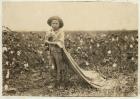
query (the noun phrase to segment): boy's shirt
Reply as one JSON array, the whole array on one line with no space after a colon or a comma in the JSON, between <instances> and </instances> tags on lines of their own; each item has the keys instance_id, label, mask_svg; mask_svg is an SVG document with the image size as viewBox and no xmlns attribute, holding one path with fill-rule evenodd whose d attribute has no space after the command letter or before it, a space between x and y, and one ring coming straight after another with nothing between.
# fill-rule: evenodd
<instances>
[{"instance_id":1,"label":"boy's shirt","mask_svg":"<svg viewBox=\"0 0 140 99\"><path fill-rule=\"evenodd\" d=\"M59 30L54 32L52 29L48 31L45 36L45 41L48 40L49 36L50 37L54 38L52 40L53 42L57 42L58 46L61 48L65 47L64 46L64 33L60 28Z\"/></svg>"}]
</instances>

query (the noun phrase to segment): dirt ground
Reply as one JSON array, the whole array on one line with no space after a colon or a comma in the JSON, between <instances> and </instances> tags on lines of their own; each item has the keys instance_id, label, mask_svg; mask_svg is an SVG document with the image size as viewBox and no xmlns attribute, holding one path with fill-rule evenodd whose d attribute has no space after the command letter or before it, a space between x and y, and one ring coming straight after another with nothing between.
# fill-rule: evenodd
<instances>
[{"instance_id":1,"label":"dirt ground","mask_svg":"<svg viewBox=\"0 0 140 99\"><path fill-rule=\"evenodd\" d=\"M67 81L66 86L61 89L59 88L51 87L54 85L54 81L50 83L50 81L49 80L53 78L43 79L39 79L39 76L35 75L37 76L31 79L33 80L25 81L23 79L23 84L22 81L18 80L20 82L15 82L17 83L16 87L17 89L9 91L4 91L3 94L5 96L9 95L18 96L69 96L67 97L72 96L137 96L137 83L133 84L133 87L132 84L134 79L130 79L132 78L136 75L134 74L135 75L130 75L130 77L123 75L119 75L121 76L117 79L121 82L121 85L113 89L98 89L93 87L81 79L76 76L78 75L73 75L73 77L72 77Z\"/></svg>"}]
</instances>

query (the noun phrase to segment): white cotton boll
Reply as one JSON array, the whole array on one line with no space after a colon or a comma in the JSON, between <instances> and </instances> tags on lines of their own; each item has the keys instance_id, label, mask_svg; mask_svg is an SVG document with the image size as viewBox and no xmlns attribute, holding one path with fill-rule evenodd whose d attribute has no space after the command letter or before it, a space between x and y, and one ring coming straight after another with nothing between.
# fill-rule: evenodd
<instances>
[{"instance_id":1,"label":"white cotton boll","mask_svg":"<svg viewBox=\"0 0 140 99\"><path fill-rule=\"evenodd\" d=\"M126 37L125 35L125 39L128 39L127 35Z\"/></svg>"},{"instance_id":2,"label":"white cotton boll","mask_svg":"<svg viewBox=\"0 0 140 99\"><path fill-rule=\"evenodd\" d=\"M7 48L9 50L12 48Z\"/></svg>"},{"instance_id":3,"label":"white cotton boll","mask_svg":"<svg viewBox=\"0 0 140 99\"><path fill-rule=\"evenodd\" d=\"M91 39L90 42L93 42L93 39Z\"/></svg>"},{"instance_id":4,"label":"white cotton boll","mask_svg":"<svg viewBox=\"0 0 140 99\"><path fill-rule=\"evenodd\" d=\"M9 88L7 84L5 85L4 86L5 91L6 90L10 89Z\"/></svg>"},{"instance_id":5,"label":"white cotton boll","mask_svg":"<svg viewBox=\"0 0 140 99\"><path fill-rule=\"evenodd\" d=\"M113 39L112 37L112 41L115 41L114 37Z\"/></svg>"},{"instance_id":6,"label":"white cotton boll","mask_svg":"<svg viewBox=\"0 0 140 99\"><path fill-rule=\"evenodd\" d=\"M43 59L42 57L42 61L45 61L44 57Z\"/></svg>"},{"instance_id":7,"label":"white cotton boll","mask_svg":"<svg viewBox=\"0 0 140 99\"><path fill-rule=\"evenodd\" d=\"M21 45L17 44L18 47Z\"/></svg>"},{"instance_id":8,"label":"white cotton boll","mask_svg":"<svg viewBox=\"0 0 140 99\"><path fill-rule=\"evenodd\" d=\"M41 54L44 52L38 50L38 53Z\"/></svg>"},{"instance_id":9,"label":"white cotton boll","mask_svg":"<svg viewBox=\"0 0 140 99\"><path fill-rule=\"evenodd\" d=\"M111 50L107 50L109 51L106 53L111 54Z\"/></svg>"},{"instance_id":10,"label":"white cotton boll","mask_svg":"<svg viewBox=\"0 0 140 99\"><path fill-rule=\"evenodd\" d=\"M7 47L3 47L2 49L4 53L6 51L7 52L8 51Z\"/></svg>"},{"instance_id":11,"label":"white cotton boll","mask_svg":"<svg viewBox=\"0 0 140 99\"><path fill-rule=\"evenodd\" d=\"M26 67L30 67L29 66L27 62Z\"/></svg>"},{"instance_id":12,"label":"white cotton boll","mask_svg":"<svg viewBox=\"0 0 140 99\"><path fill-rule=\"evenodd\" d=\"M92 46L90 46L90 49L92 49Z\"/></svg>"},{"instance_id":13,"label":"white cotton boll","mask_svg":"<svg viewBox=\"0 0 140 99\"><path fill-rule=\"evenodd\" d=\"M17 55L20 56L21 55L21 51L17 51Z\"/></svg>"},{"instance_id":14,"label":"white cotton boll","mask_svg":"<svg viewBox=\"0 0 140 99\"><path fill-rule=\"evenodd\" d=\"M28 44L28 47L30 47L30 44Z\"/></svg>"},{"instance_id":15,"label":"white cotton boll","mask_svg":"<svg viewBox=\"0 0 140 99\"><path fill-rule=\"evenodd\" d=\"M135 40L133 36L131 38L133 42Z\"/></svg>"},{"instance_id":16,"label":"white cotton boll","mask_svg":"<svg viewBox=\"0 0 140 99\"><path fill-rule=\"evenodd\" d=\"M83 40L81 38L80 42L81 46L83 44Z\"/></svg>"},{"instance_id":17,"label":"white cotton boll","mask_svg":"<svg viewBox=\"0 0 140 99\"><path fill-rule=\"evenodd\" d=\"M117 64L115 63L114 62L113 67L117 67Z\"/></svg>"},{"instance_id":18,"label":"white cotton boll","mask_svg":"<svg viewBox=\"0 0 140 99\"><path fill-rule=\"evenodd\" d=\"M134 57L132 57L131 59L133 62L134 58Z\"/></svg>"},{"instance_id":19,"label":"white cotton boll","mask_svg":"<svg viewBox=\"0 0 140 99\"><path fill-rule=\"evenodd\" d=\"M48 68L50 66L47 65L44 67Z\"/></svg>"},{"instance_id":20,"label":"white cotton boll","mask_svg":"<svg viewBox=\"0 0 140 99\"><path fill-rule=\"evenodd\" d=\"M78 50L82 48L80 47L77 48Z\"/></svg>"},{"instance_id":21,"label":"white cotton boll","mask_svg":"<svg viewBox=\"0 0 140 99\"><path fill-rule=\"evenodd\" d=\"M89 54L85 53L85 56L88 57L88 55Z\"/></svg>"},{"instance_id":22,"label":"white cotton boll","mask_svg":"<svg viewBox=\"0 0 140 99\"><path fill-rule=\"evenodd\" d=\"M22 34L23 37L26 35Z\"/></svg>"},{"instance_id":23,"label":"white cotton boll","mask_svg":"<svg viewBox=\"0 0 140 99\"><path fill-rule=\"evenodd\" d=\"M9 52L12 54L15 52L11 51Z\"/></svg>"},{"instance_id":24,"label":"white cotton boll","mask_svg":"<svg viewBox=\"0 0 140 99\"><path fill-rule=\"evenodd\" d=\"M134 45L130 44L130 48L133 48L133 46Z\"/></svg>"},{"instance_id":25,"label":"white cotton boll","mask_svg":"<svg viewBox=\"0 0 140 99\"><path fill-rule=\"evenodd\" d=\"M8 63L10 62L6 61L6 65L10 64Z\"/></svg>"},{"instance_id":26,"label":"white cotton boll","mask_svg":"<svg viewBox=\"0 0 140 99\"><path fill-rule=\"evenodd\" d=\"M28 63L24 64L24 67L27 68L28 67Z\"/></svg>"},{"instance_id":27,"label":"white cotton boll","mask_svg":"<svg viewBox=\"0 0 140 99\"><path fill-rule=\"evenodd\" d=\"M104 57L103 62L105 62L109 61L109 59L105 59Z\"/></svg>"},{"instance_id":28,"label":"white cotton boll","mask_svg":"<svg viewBox=\"0 0 140 99\"><path fill-rule=\"evenodd\" d=\"M54 65L52 65L52 69L54 69Z\"/></svg>"},{"instance_id":29,"label":"white cotton boll","mask_svg":"<svg viewBox=\"0 0 140 99\"><path fill-rule=\"evenodd\" d=\"M6 79L9 79L10 74L9 69L7 70Z\"/></svg>"},{"instance_id":30,"label":"white cotton boll","mask_svg":"<svg viewBox=\"0 0 140 99\"><path fill-rule=\"evenodd\" d=\"M117 36L116 40L118 41L119 39Z\"/></svg>"},{"instance_id":31,"label":"white cotton boll","mask_svg":"<svg viewBox=\"0 0 140 99\"><path fill-rule=\"evenodd\" d=\"M100 45L101 44L97 43L97 47L100 47Z\"/></svg>"},{"instance_id":32,"label":"white cotton boll","mask_svg":"<svg viewBox=\"0 0 140 99\"><path fill-rule=\"evenodd\" d=\"M86 61L86 66L90 65L88 64L90 63Z\"/></svg>"},{"instance_id":33,"label":"white cotton boll","mask_svg":"<svg viewBox=\"0 0 140 99\"><path fill-rule=\"evenodd\" d=\"M44 52L40 51L40 55L41 54Z\"/></svg>"},{"instance_id":34,"label":"white cotton boll","mask_svg":"<svg viewBox=\"0 0 140 99\"><path fill-rule=\"evenodd\" d=\"M107 34L102 34L101 37L105 37L106 35Z\"/></svg>"},{"instance_id":35,"label":"white cotton boll","mask_svg":"<svg viewBox=\"0 0 140 99\"><path fill-rule=\"evenodd\" d=\"M12 63L13 66L14 62L14 60Z\"/></svg>"},{"instance_id":36,"label":"white cotton boll","mask_svg":"<svg viewBox=\"0 0 140 99\"><path fill-rule=\"evenodd\" d=\"M15 61L17 59L14 58L11 60Z\"/></svg>"},{"instance_id":37,"label":"white cotton boll","mask_svg":"<svg viewBox=\"0 0 140 99\"><path fill-rule=\"evenodd\" d=\"M45 44L41 44L42 48L44 45Z\"/></svg>"}]
</instances>

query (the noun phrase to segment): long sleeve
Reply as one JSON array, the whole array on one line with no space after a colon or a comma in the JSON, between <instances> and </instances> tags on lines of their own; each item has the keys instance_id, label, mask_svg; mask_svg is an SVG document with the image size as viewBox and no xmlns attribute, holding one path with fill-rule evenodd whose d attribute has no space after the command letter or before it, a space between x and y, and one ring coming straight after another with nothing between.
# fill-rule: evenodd
<instances>
[{"instance_id":1,"label":"long sleeve","mask_svg":"<svg viewBox=\"0 0 140 99\"><path fill-rule=\"evenodd\" d=\"M62 31L60 31L59 36L58 34L56 42L58 42L58 46L61 48L65 47L64 46L64 32Z\"/></svg>"}]
</instances>

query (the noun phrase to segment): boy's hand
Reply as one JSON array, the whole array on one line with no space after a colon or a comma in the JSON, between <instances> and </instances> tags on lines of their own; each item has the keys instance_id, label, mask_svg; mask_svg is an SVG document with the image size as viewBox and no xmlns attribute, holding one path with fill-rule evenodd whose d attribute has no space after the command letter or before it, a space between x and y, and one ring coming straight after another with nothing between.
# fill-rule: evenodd
<instances>
[{"instance_id":1,"label":"boy's hand","mask_svg":"<svg viewBox=\"0 0 140 99\"><path fill-rule=\"evenodd\" d=\"M59 45L59 43L57 42L51 42L47 40L45 43L45 45L51 44L55 45Z\"/></svg>"},{"instance_id":2,"label":"boy's hand","mask_svg":"<svg viewBox=\"0 0 140 99\"><path fill-rule=\"evenodd\" d=\"M46 44L53 44L54 45L58 43L54 42L46 41Z\"/></svg>"},{"instance_id":3,"label":"boy's hand","mask_svg":"<svg viewBox=\"0 0 140 99\"><path fill-rule=\"evenodd\" d=\"M46 41L47 44L51 43L49 42L51 41Z\"/></svg>"},{"instance_id":4,"label":"boy's hand","mask_svg":"<svg viewBox=\"0 0 140 99\"><path fill-rule=\"evenodd\" d=\"M49 42L50 41L45 41L45 46L48 46Z\"/></svg>"}]
</instances>

